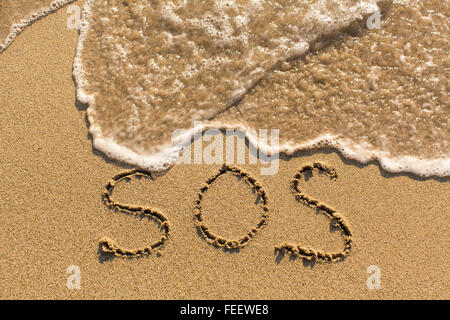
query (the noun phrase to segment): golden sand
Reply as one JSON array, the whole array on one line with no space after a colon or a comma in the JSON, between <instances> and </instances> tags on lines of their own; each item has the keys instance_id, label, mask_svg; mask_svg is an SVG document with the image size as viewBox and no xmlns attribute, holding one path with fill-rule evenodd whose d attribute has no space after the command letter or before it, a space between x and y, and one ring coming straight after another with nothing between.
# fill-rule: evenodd
<instances>
[{"instance_id":1,"label":"golden sand","mask_svg":"<svg viewBox=\"0 0 450 320\"><path fill-rule=\"evenodd\" d=\"M280 299L317 298L428 298L449 298L448 217L449 179L425 179L406 174L388 174L375 163L364 165L346 160L333 151L326 149L298 153L291 157L282 157L278 175L260 176L260 165L240 165L265 191L269 211L264 225L244 247L231 251L209 244L197 230L195 211L198 196L207 181L221 169L220 165L177 165L164 173L155 173L153 178L138 178L116 184L113 193L115 203L152 209L163 214L170 224L170 233L159 254L125 259L102 253L101 240L107 237L123 248L142 248L161 239L160 223L141 215L131 215L108 208L102 196L109 182L119 174L132 169L108 159L91 148L84 107L76 104L72 70L77 32L65 28L67 13L61 10L29 27L0 57L0 177L0 290L2 298L135 298L166 299L265 298ZM213 233L227 239L239 239L259 223L261 214L250 186L234 175L227 173L217 179L203 197L202 217ZM316 251L337 252L343 249L340 229L330 225L330 219L299 202L292 190L293 180L297 180L302 193L339 212L351 232L352 244L350 254L337 263L314 263L276 252L275 247L288 243L312 248ZM315 173L308 178L297 176L298 171L315 162L335 170L337 179ZM367 267L375 265L381 269L381 290L367 289ZM70 265L80 266L81 274L81 290L69 290L66 285Z\"/></svg>"},{"instance_id":2,"label":"golden sand","mask_svg":"<svg viewBox=\"0 0 450 320\"><path fill-rule=\"evenodd\" d=\"M46 0L30 1L16 1L6 0L1 2L0 3L0 10L2 18L0 21L0 35L1 43L9 35L12 24L19 22L24 19L31 14L35 12L44 7L49 5L51 1Z\"/></svg>"}]
</instances>

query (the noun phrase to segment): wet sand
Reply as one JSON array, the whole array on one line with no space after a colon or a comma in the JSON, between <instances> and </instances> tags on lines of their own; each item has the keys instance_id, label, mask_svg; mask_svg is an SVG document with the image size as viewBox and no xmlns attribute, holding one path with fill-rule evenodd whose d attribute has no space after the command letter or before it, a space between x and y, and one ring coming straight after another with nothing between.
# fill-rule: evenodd
<instances>
[{"instance_id":1,"label":"wet sand","mask_svg":"<svg viewBox=\"0 0 450 320\"><path fill-rule=\"evenodd\" d=\"M100 251L100 240L107 236L126 248L142 247L161 238L157 223L108 209L101 198L105 187L114 176L131 168L106 158L92 148L84 106L75 104L75 86L72 77L72 67L78 32L66 29L67 12L60 10L26 29L0 57L0 176L0 290L2 298L63 298L236 299L363 298L449 299L448 217L449 179L418 178L412 175L386 173L375 163L363 165L345 159L328 149L298 153L291 157L281 157L278 175L260 176L260 165L238 165L261 185L267 194L269 211L266 225L240 251L228 251L209 244L196 229L195 201L204 183L220 169L220 165L177 165L166 172L157 174L154 180L136 179L116 186L114 195L117 202L159 209L170 221L170 234L160 253L138 258L113 257ZM205 196L202 205L204 219L215 233L236 239L253 228L261 217L251 189L232 175L225 175L217 180ZM299 203L291 191L291 183L300 167L318 161L337 171L336 181L317 175L301 183L304 192L335 209L344 217L352 232L352 250L344 260L334 263L313 263L276 254L275 247L285 242L297 243L324 251L339 251L343 248L340 232L330 227L329 219ZM66 285L69 265L78 265L81 271L81 290L69 290ZM370 264L381 268L381 290L369 290L366 284Z\"/></svg>"}]
</instances>

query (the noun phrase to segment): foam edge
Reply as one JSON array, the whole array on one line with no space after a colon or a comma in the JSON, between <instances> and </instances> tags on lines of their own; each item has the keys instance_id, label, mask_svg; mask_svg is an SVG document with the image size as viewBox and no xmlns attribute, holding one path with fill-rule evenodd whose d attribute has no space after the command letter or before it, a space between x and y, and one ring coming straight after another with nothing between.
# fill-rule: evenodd
<instances>
[{"instance_id":1,"label":"foam edge","mask_svg":"<svg viewBox=\"0 0 450 320\"><path fill-rule=\"evenodd\" d=\"M80 28L80 35L76 50L73 73L77 86L77 98L80 102L89 104L87 111L90 126L89 131L92 136L94 148L100 151L109 157L147 170L160 171L169 168L179 160L183 146L190 142L193 137L209 129L231 129L241 131L253 147L267 155L274 154L281 154L292 155L298 151L330 147L336 149L346 158L358 161L363 164L376 160L384 170L393 173L407 172L422 177L430 177L434 176L443 177L450 176L450 158L423 160L412 156L392 157L387 151L371 150L363 145L359 145L332 135L323 135L302 144L289 143L275 147L265 144L252 134L252 130L241 125L231 124L202 124L185 132L169 144L161 147L159 152L148 154L140 154L127 147L120 145L112 139L102 136L101 128L94 124L94 113L95 97L86 93L83 88L87 83L84 77L81 55L83 44L89 30L88 22L91 12L91 8L95 0L86 0L82 13Z\"/></svg>"},{"instance_id":2,"label":"foam edge","mask_svg":"<svg viewBox=\"0 0 450 320\"><path fill-rule=\"evenodd\" d=\"M3 42L0 42L0 54L6 50L14 41L17 37L20 34L29 26L41 19L55 12L70 3L74 2L76 0L56 0L51 2L49 7L44 7L40 9L36 12L31 13L28 17L23 19L20 23L13 24L10 29L10 33L7 36Z\"/></svg>"}]
</instances>

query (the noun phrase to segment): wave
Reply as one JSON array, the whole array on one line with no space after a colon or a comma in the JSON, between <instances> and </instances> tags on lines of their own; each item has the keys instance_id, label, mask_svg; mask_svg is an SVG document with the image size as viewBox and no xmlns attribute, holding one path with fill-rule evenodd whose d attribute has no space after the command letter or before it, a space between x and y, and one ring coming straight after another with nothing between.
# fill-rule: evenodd
<instances>
[{"instance_id":1,"label":"wave","mask_svg":"<svg viewBox=\"0 0 450 320\"><path fill-rule=\"evenodd\" d=\"M20 2L15 1L3 0L0 5L1 13L1 18L3 21L0 25L0 54L8 48L22 31L35 22L58 10L66 5L75 1L76 0L58 0L50 2L49 0L20 1Z\"/></svg>"}]
</instances>

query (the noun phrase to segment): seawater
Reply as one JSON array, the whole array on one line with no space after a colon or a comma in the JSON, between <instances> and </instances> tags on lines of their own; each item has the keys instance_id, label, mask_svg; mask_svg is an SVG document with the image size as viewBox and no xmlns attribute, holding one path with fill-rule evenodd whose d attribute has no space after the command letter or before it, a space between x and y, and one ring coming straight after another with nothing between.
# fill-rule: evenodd
<instances>
[{"instance_id":1,"label":"seawater","mask_svg":"<svg viewBox=\"0 0 450 320\"><path fill-rule=\"evenodd\" d=\"M237 128L246 134L251 143L268 152L283 152L289 155L299 150L327 146L337 148L344 156L363 162L378 160L383 168L392 172L411 172L423 176L450 176L449 123L449 24L450 4L448 0L347 1L321 0L297 1L229 0L223 1L201 0L88 0L84 7L74 67L78 100L89 105L87 110L94 146L111 157L147 169L162 169L173 164L179 156L180 146L197 133L210 128ZM261 128L279 130L279 146L266 146L251 133ZM380 29L368 29L365 22L379 11L381 18ZM187 129L174 139L172 133Z\"/></svg>"}]
</instances>

